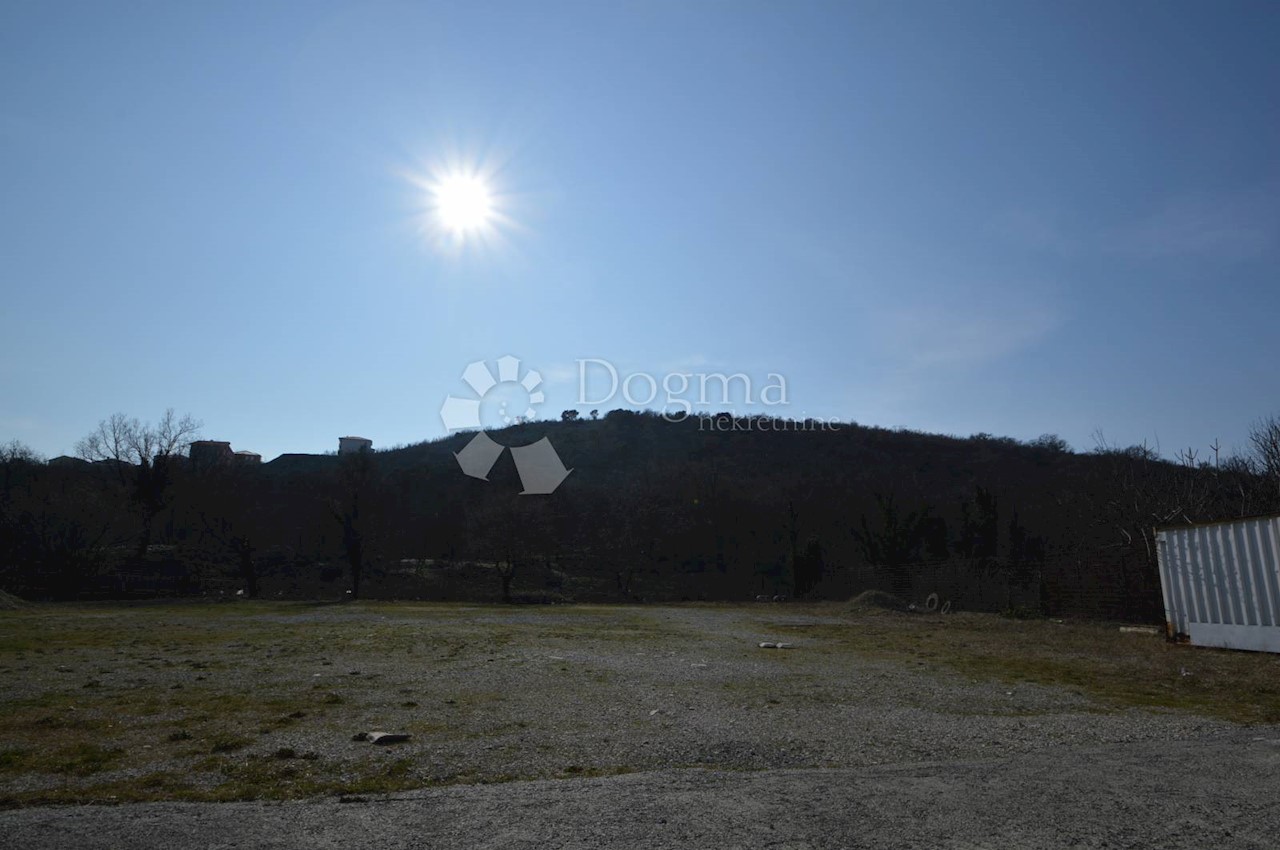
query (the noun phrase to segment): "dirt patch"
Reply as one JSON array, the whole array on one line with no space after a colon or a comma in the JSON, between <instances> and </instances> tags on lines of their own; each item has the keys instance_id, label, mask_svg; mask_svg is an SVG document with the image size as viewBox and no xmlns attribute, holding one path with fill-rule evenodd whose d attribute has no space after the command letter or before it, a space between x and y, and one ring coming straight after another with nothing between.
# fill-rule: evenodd
<instances>
[{"instance_id":1,"label":"dirt patch","mask_svg":"<svg viewBox=\"0 0 1280 850\"><path fill-rule=\"evenodd\" d=\"M10 593L0 590L0 610L18 610L31 607L30 603Z\"/></svg>"}]
</instances>

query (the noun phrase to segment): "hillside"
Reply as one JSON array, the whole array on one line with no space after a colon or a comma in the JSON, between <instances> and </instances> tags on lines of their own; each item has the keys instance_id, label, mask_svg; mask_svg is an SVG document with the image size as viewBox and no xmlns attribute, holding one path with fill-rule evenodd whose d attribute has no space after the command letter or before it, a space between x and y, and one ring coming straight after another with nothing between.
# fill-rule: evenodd
<instances>
[{"instance_id":1,"label":"hillside","mask_svg":"<svg viewBox=\"0 0 1280 850\"><path fill-rule=\"evenodd\" d=\"M932 591L967 607L1023 609L1149 618L1159 610L1151 532L1154 525L1264 512L1276 508L1272 488L1240 464L1216 466L1170 463L1139 447L1077 455L1049 436L1029 444L985 435L963 438L844 424L833 430L808 430L767 420L668 421L655 414L616 411L599 420L530 422L487 434L500 447L527 446L546 438L571 473L550 495L524 495L512 453L504 449L485 481L464 475L455 457L475 436L466 432L406 447L351 456L284 455L259 467L169 470L154 545L168 547L168 573L200 573L181 587L206 587L218 575L252 593L269 586L293 595L337 592L345 584L367 593L463 597L742 599L762 594L840 598L874 587L922 601ZM29 465L21 474L35 516L70 528L60 550L10 534L8 585L30 593L63 573L159 570L125 560L139 518L126 499L129 489L93 467ZM38 494L71 483L82 497L59 506ZM10 486L6 510L13 530L25 491Z\"/></svg>"}]
</instances>

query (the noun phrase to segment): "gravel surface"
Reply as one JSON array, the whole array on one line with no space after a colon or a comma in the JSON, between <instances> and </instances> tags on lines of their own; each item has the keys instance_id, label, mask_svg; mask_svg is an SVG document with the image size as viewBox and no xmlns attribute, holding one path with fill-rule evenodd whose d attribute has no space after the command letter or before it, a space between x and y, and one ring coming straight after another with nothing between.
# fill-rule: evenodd
<instances>
[{"instance_id":1,"label":"gravel surface","mask_svg":"<svg viewBox=\"0 0 1280 850\"><path fill-rule=\"evenodd\" d=\"M89 777L13 772L0 778L0 791L82 787L92 800L95 783L129 782L158 769L182 775L192 788L215 787L230 767L273 762L281 747L310 755L298 768L334 774L405 767L416 785L458 784L342 802L334 795L302 802L164 803L19 809L0 812L0 847L481 847L496 846L907 847L1275 847L1280 825L1280 727L1244 727L1187 713L1114 708L1072 689L969 678L925 658L885 662L849 650L832 637L858 624L824 609L766 605L729 607L510 609L477 606L252 608L233 622L165 610L141 624L107 611L102 622L122 631L118 642L21 653L0 665L1 703L11 706L52 705L72 694L104 740L128 750L123 762ZM411 732L410 742L382 747L351 740L354 731ZM210 754L208 739L225 728L243 732L247 743L235 752ZM103 718L108 706L129 707L134 693L153 702L146 713ZM306 702L297 721L267 723L299 700ZM164 744L170 727L196 729L193 740ZM206 703L167 703L154 695L202 696ZM206 702L239 707L210 715ZM780 641L790 649L761 649L759 643Z\"/></svg>"},{"instance_id":2,"label":"gravel surface","mask_svg":"<svg viewBox=\"0 0 1280 850\"><path fill-rule=\"evenodd\" d=\"M1099 748L1059 747L1000 759L838 769L743 772L675 770L602 778L540 781L435 789L343 802L328 800L294 803L156 804L0 811L0 846L38 850L46 848L354 848L701 848L1010 848L1274 848L1280 829L1280 738L1238 733L1205 740L1139 743Z\"/></svg>"}]
</instances>

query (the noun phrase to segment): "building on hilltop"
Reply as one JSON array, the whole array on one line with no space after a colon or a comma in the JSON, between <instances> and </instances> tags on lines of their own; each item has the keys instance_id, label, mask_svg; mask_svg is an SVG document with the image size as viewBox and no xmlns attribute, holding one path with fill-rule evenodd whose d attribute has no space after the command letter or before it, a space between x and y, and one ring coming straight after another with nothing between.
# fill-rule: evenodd
<instances>
[{"instance_id":1,"label":"building on hilltop","mask_svg":"<svg viewBox=\"0 0 1280 850\"><path fill-rule=\"evenodd\" d=\"M209 468L230 461L233 455L230 443L225 441L199 440L191 443L189 451L189 458L193 466L199 469Z\"/></svg>"},{"instance_id":2,"label":"building on hilltop","mask_svg":"<svg viewBox=\"0 0 1280 850\"><path fill-rule=\"evenodd\" d=\"M258 465L262 463L262 456L258 453L246 450L233 451L229 441L200 440L190 443L189 458L192 467L197 470L206 470L226 464Z\"/></svg>"},{"instance_id":3,"label":"building on hilltop","mask_svg":"<svg viewBox=\"0 0 1280 850\"><path fill-rule=\"evenodd\" d=\"M90 466L90 462L86 461L82 458L64 455L60 455L49 460L48 465L52 467L85 467Z\"/></svg>"},{"instance_id":4,"label":"building on hilltop","mask_svg":"<svg viewBox=\"0 0 1280 850\"><path fill-rule=\"evenodd\" d=\"M338 455L356 454L362 451L372 451L372 440L366 438L354 436L339 437Z\"/></svg>"}]
</instances>

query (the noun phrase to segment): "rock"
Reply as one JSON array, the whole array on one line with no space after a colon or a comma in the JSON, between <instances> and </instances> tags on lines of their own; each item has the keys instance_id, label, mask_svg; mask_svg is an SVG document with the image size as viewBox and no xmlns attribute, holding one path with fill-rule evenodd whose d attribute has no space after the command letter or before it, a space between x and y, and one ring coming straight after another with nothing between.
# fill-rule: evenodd
<instances>
[{"instance_id":1,"label":"rock","mask_svg":"<svg viewBox=\"0 0 1280 850\"><path fill-rule=\"evenodd\" d=\"M760 648L773 649L789 649L792 645L787 643L761 642L759 645Z\"/></svg>"},{"instance_id":2,"label":"rock","mask_svg":"<svg viewBox=\"0 0 1280 850\"><path fill-rule=\"evenodd\" d=\"M396 733L378 732L376 731L367 733L367 739L372 743L376 745L387 745L406 742L410 740L410 735L406 733Z\"/></svg>"}]
</instances>

